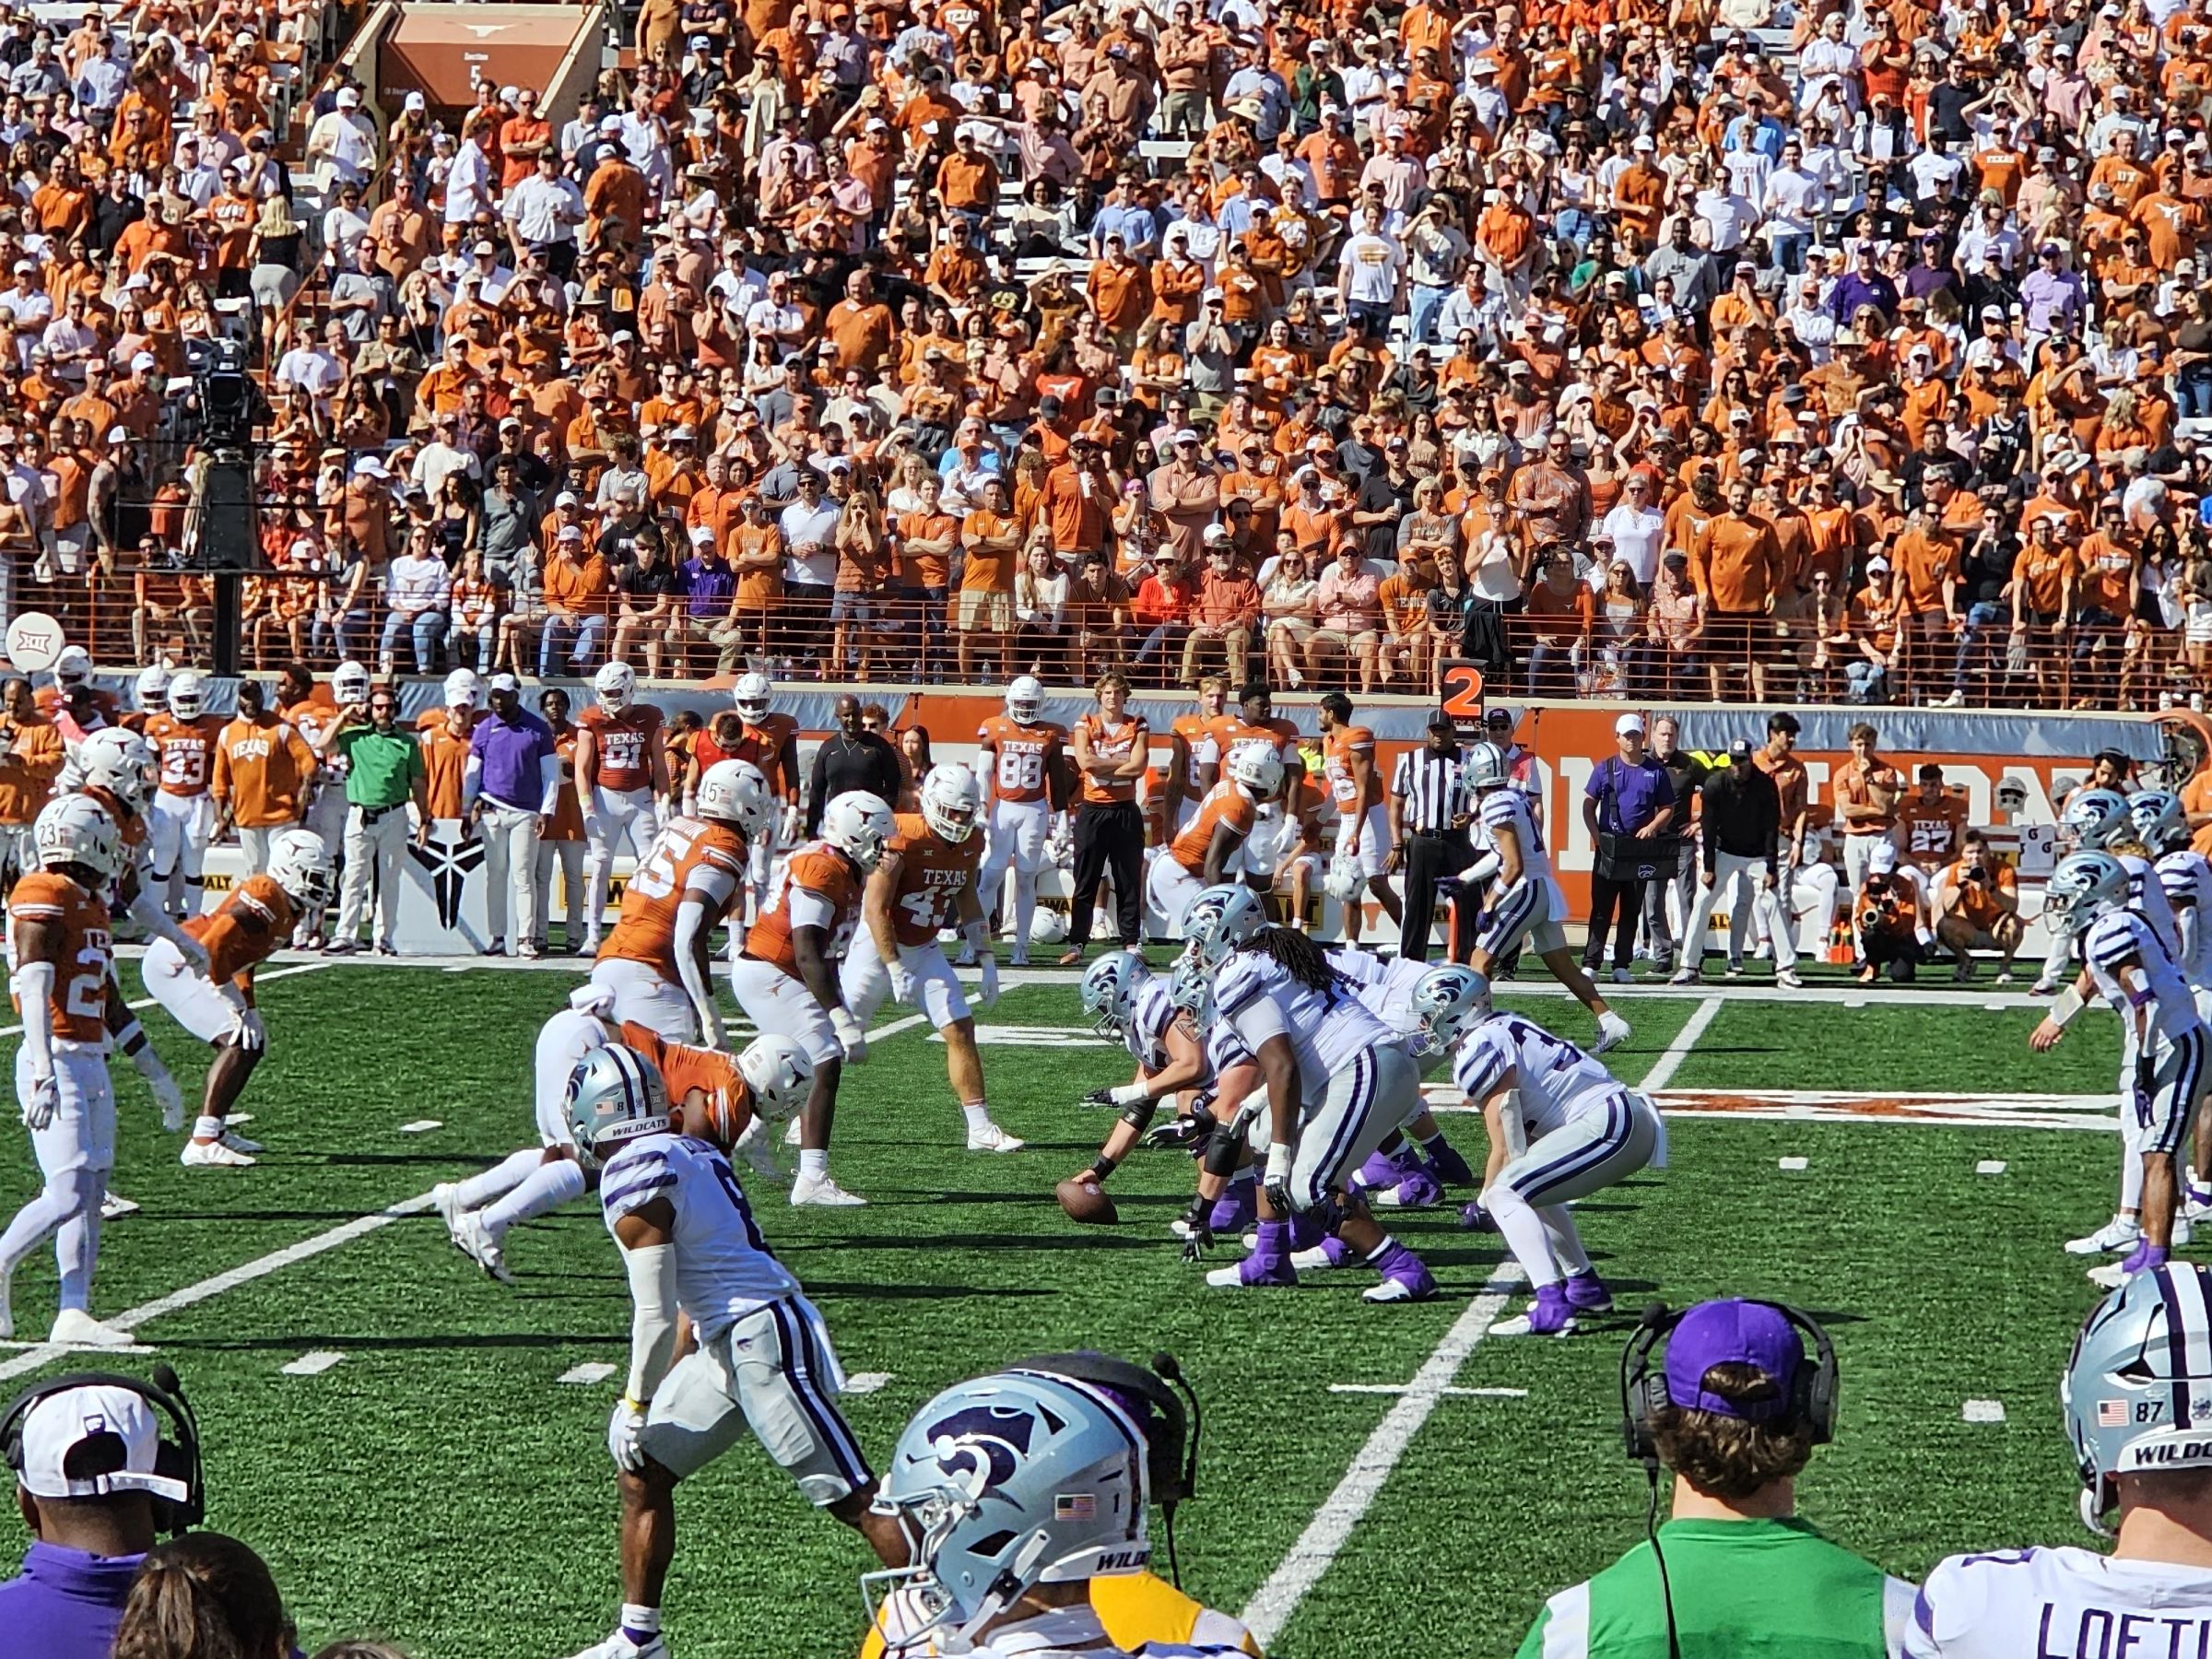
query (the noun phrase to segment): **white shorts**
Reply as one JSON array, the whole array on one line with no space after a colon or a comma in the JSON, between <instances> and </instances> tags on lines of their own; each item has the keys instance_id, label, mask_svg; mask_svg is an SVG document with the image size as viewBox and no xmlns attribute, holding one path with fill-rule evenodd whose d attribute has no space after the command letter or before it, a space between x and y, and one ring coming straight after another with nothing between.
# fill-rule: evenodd
<instances>
[{"instance_id":1,"label":"white shorts","mask_svg":"<svg viewBox=\"0 0 2212 1659\"><path fill-rule=\"evenodd\" d=\"M1561 1204L1583 1198L1630 1176L1651 1163L1665 1139L1657 1108L1643 1094L1622 1088L1606 1093L1603 1104L1541 1136L1501 1168L1495 1184L1508 1187L1532 1206Z\"/></svg>"},{"instance_id":2,"label":"white shorts","mask_svg":"<svg viewBox=\"0 0 2212 1659\"><path fill-rule=\"evenodd\" d=\"M1150 863L1147 876L1147 890L1149 898L1167 921L1171 934L1180 937L1183 915L1192 901L1206 888L1203 877L1189 871L1171 855L1164 853ZM1232 868L1241 852L1227 862Z\"/></svg>"},{"instance_id":3,"label":"white shorts","mask_svg":"<svg viewBox=\"0 0 2212 1659\"><path fill-rule=\"evenodd\" d=\"M1347 1185L1353 1174L1390 1135L1421 1110L1418 1070L1409 1057L1396 1046L1382 1045L1365 1051L1330 1078L1324 1100L1300 1126L1292 1168L1292 1200L1301 1209L1316 1208L1333 1193Z\"/></svg>"},{"instance_id":4,"label":"white shorts","mask_svg":"<svg viewBox=\"0 0 2212 1659\"><path fill-rule=\"evenodd\" d=\"M845 1379L818 1312L803 1296L794 1295L762 1305L675 1364L653 1393L638 1441L646 1454L681 1479L707 1465L748 1429L774 1462L793 1477L804 1496L816 1506L830 1506L874 1481L856 1439L834 1403Z\"/></svg>"},{"instance_id":5,"label":"white shorts","mask_svg":"<svg viewBox=\"0 0 2212 1659\"><path fill-rule=\"evenodd\" d=\"M1288 823L1279 801L1257 804L1253 821L1243 843L1224 861L1224 877L1246 874L1267 880L1272 878L1274 865L1283 851L1281 838L1286 828L1296 829Z\"/></svg>"},{"instance_id":6,"label":"white shorts","mask_svg":"<svg viewBox=\"0 0 2212 1659\"><path fill-rule=\"evenodd\" d=\"M654 834L653 798L651 789L616 791L594 786L582 803L586 843L594 854L610 861L626 844L634 858L643 859Z\"/></svg>"},{"instance_id":7,"label":"white shorts","mask_svg":"<svg viewBox=\"0 0 2212 1659\"><path fill-rule=\"evenodd\" d=\"M146 990L179 1025L204 1043L223 1043L238 1025L237 1016L211 981L188 967L173 944L166 939L156 939L147 947L140 967Z\"/></svg>"},{"instance_id":8,"label":"white shorts","mask_svg":"<svg viewBox=\"0 0 2212 1659\"><path fill-rule=\"evenodd\" d=\"M987 823L987 841L982 861L983 867L1003 871L1009 864L1024 876L1035 875L1046 865L1045 850L1052 811L1048 801L1020 802L999 800L991 804Z\"/></svg>"},{"instance_id":9,"label":"white shorts","mask_svg":"<svg viewBox=\"0 0 2212 1659\"><path fill-rule=\"evenodd\" d=\"M319 784L305 815L304 827L317 835L335 859L342 853L348 813L343 779Z\"/></svg>"},{"instance_id":10,"label":"white shorts","mask_svg":"<svg viewBox=\"0 0 2212 1659\"><path fill-rule=\"evenodd\" d=\"M566 1109L568 1084L576 1065L593 1051L608 1043L611 1034L605 1021L572 1008L562 1008L548 1018L541 1028L535 1047L535 1117L543 1146L574 1146Z\"/></svg>"},{"instance_id":11,"label":"white shorts","mask_svg":"<svg viewBox=\"0 0 2212 1659\"><path fill-rule=\"evenodd\" d=\"M1333 850L1335 856L1343 857L1348 853L1357 858L1361 877L1371 878L1385 876L1387 860L1392 848L1387 809L1379 803L1357 817L1340 817L1337 838Z\"/></svg>"},{"instance_id":12,"label":"white shorts","mask_svg":"<svg viewBox=\"0 0 2212 1659\"><path fill-rule=\"evenodd\" d=\"M41 1172L50 1179L76 1170L111 1171L114 1164L116 1113L103 1047L57 1040L53 1046L58 1101L53 1118L46 1128L29 1132ZM19 1103L28 1103L31 1094L28 1050L18 1047L16 1072Z\"/></svg>"},{"instance_id":13,"label":"white shorts","mask_svg":"<svg viewBox=\"0 0 2212 1659\"><path fill-rule=\"evenodd\" d=\"M1479 946L1495 961L1524 944L1540 957L1566 947L1561 923L1569 912L1563 896L1555 879L1524 877L1500 895L1491 907Z\"/></svg>"},{"instance_id":14,"label":"white shorts","mask_svg":"<svg viewBox=\"0 0 2212 1659\"><path fill-rule=\"evenodd\" d=\"M827 1011L802 982L772 963L741 955L731 966L731 983L741 1006L761 1033L784 1036L798 1044L817 1065L842 1058L843 1052Z\"/></svg>"},{"instance_id":15,"label":"white shorts","mask_svg":"<svg viewBox=\"0 0 2212 1659\"><path fill-rule=\"evenodd\" d=\"M206 794L183 796L158 791L149 805L147 829L155 871L171 873L180 867L180 859L187 874L198 874L214 825L216 812L211 798Z\"/></svg>"},{"instance_id":16,"label":"white shorts","mask_svg":"<svg viewBox=\"0 0 2212 1659\"><path fill-rule=\"evenodd\" d=\"M934 941L923 946L899 945L900 960L914 977L919 1009L939 1031L971 1015L963 988L939 944ZM860 927L839 974L843 1004L865 1027L890 996L891 979L869 928Z\"/></svg>"},{"instance_id":17,"label":"white shorts","mask_svg":"<svg viewBox=\"0 0 2212 1659\"><path fill-rule=\"evenodd\" d=\"M1302 869L1306 877L1310 893L1320 886L1325 873L1324 865L1319 853L1309 851L1299 854L1288 863L1281 865L1273 886L1274 892L1288 895L1294 891L1297 876Z\"/></svg>"},{"instance_id":18,"label":"white shorts","mask_svg":"<svg viewBox=\"0 0 2212 1659\"><path fill-rule=\"evenodd\" d=\"M614 996L614 1021L632 1021L645 1026L670 1041L695 1044L699 1040L698 1020L689 996L681 985L664 979L651 965L626 959L604 957L595 961L590 975L591 982L606 989Z\"/></svg>"}]
</instances>

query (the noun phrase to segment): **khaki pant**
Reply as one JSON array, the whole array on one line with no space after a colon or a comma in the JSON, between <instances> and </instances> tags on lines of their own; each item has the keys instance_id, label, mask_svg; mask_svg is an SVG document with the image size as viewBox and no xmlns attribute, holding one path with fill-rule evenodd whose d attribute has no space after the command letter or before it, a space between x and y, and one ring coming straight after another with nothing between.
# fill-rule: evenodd
<instances>
[{"instance_id":1,"label":"khaki pant","mask_svg":"<svg viewBox=\"0 0 2212 1659\"><path fill-rule=\"evenodd\" d=\"M1251 630L1239 624L1215 635L1207 636L1194 630L1185 642L1182 661L1181 677L1186 683L1194 683L1199 677L1208 650L1219 650L1223 654L1225 670L1233 684L1242 684L1252 640Z\"/></svg>"},{"instance_id":2,"label":"khaki pant","mask_svg":"<svg viewBox=\"0 0 2212 1659\"><path fill-rule=\"evenodd\" d=\"M486 850L488 932L494 940L511 940L517 949L537 938L540 928L535 875L540 826L537 813L485 799L477 828ZM511 936L507 924L511 896L517 913L515 930Z\"/></svg>"}]
</instances>

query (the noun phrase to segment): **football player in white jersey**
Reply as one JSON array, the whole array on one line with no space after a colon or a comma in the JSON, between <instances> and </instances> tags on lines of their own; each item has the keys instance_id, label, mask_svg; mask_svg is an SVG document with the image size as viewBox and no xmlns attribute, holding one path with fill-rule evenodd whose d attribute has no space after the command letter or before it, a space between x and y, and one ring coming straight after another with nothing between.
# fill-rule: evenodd
<instances>
[{"instance_id":1,"label":"football player in white jersey","mask_svg":"<svg viewBox=\"0 0 2212 1659\"><path fill-rule=\"evenodd\" d=\"M1919 1592L1903 1646L1909 1659L2012 1659L2020 1655L2196 1655L2212 1647L2212 1274L2177 1261L2134 1275L2099 1304L2083 1325L2060 1382L2062 1408L2082 1481L2081 1512L2091 1530L2107 1536L2104 1516L2118 1510L2116 1542L2111 1555L2075 1547L2042 1547L1955 1556L1936 1564Z\"/></svg>"},{"instance_id":2,"label":"football player in white jersey","mask_svg":"<svg viewBox=\"0 0 2212 1659\"><path fill-rule=\"evenodd\" d=\"M792 1273L769 1251L727 1159L709 1142L674 1131L662 1075L637 1052L616 1044L593 1051L579 1064L567 1090L569 1125L579 1159L598 1166L605 1222L621 1250L633 1303L630 1365L607 1435L622 1496L622 1606L616 1631L576 1659L665 1659L661 1629L662 1593L675 1552L675 1487L728 1449L747 1428L810 1501L864 1535L886 1567L904 1567L910 1544L898 1514L872 1508L877 1484L835 1402L844 1378L823 1321ZM688 1319L695 1347L677 1359L678 1317Z\"/></svg>"},{"instance_id":3,"label":"football player in white jersey","mask_svg":"<svg viewBox=\"0 0 2212 1659\"><path fill-rule=\"evenodd\" d=\"M1419 1109L1418 1071L1397 1037L1354 995L1308 935L1265 924L1262 899L1243 886L1221 886L1202 893L1186 913L1186 933L1200 968L1213 971L1210 990L1218 1019L1229 1025L1253 1058L1265 1088L1267 1140L1255 1249L1241 1263L1207 1273L1208 1285L1222 1288L1293 1285L1291 1217L1318 1209L1334 1194L1345 1206L1337 1235L1382 1277L1362 1297L1375 1302L1422 1300L1436 1295L1435 1280L1420 1259L1380 1228L1349 1183L1355 1171Z\"/></svg>"},{"instance_id":4,"label":"football player in white jersey","mask_svg":"<svg viewBox=\"0 0 2212 1659\"><path fill-rule=\"evenodd\" d=\"M976 773L988 782L989 807L986 844L977 887L987 914L998 913L1008 868L1014 876L1010 965L1026 967L1041 871L1052 862L1048 846L1067 833L1067 813L1053 806L1065 734L1058 724L1041 719L1043 687L1035 677L1024 675L1012 681L1005 699L1006 716L985 722L979 734ZM959 965L968 966L971 952L963 951Z\"/></svg>"},{"instance_id":5,"label":"football player in white jersey","mask_svg":"<svg viewBox=\"0 0 2212 1659\"><path fill-rule=\"evenodd\" d=\"M2074 984L2063 991L2029 1041L2035 1053L2049 1052L2092 994L2100 996L2121 1019L2126 1040L2118 1088L2124 1146L2122 1195L2113 1226L2137 1229L2135 1245L2123 1262L2091 1270L2090 1278L2106 1285L2166 1261L2175 1224L2177 1151L2196 1113L2206 1086L2207 1033L2182 972L2147 921L2129 902L2129 874L2112 854L2092 852L2072 853L2052 873L2046 891L2046 911L2069 935L2079 936L2083 967Z\"/></svg>"},{"instance_id":6,"label":"football player in white jersey","mask_svg":"<svg viewBox=\"0 0 2212 1659\"><path fill-rule=\"evenodd\" d=\"M1209 1077L1204 1041L1192 1018L1176 1004L1169 976L1153 974L1139 954L1122 950L1099 958L1086 971L1078 990L1082 1006L1099 1037L1124 1042L1136 1067L1128 1083L1092 1090L1083 1098L1086 1104L1116 1107L1120 1115L1099 1154L1075 1179L1103 1183L1147 1134L1160 1101L1196 1090Z\"/></svg>"},{"instance_id":7,"label":"football player in white jersey","mask_svg":"<svg viewBox=\"0 0 2212 1659\"><path fill-rule=\"evenodd\" d=\"M1155 1484L1144 1428L1112 1391L1074 1377L1022 1367L958 1384L924 1404L900 1437L877 1505L896 1519L914 1546L912 1564L863 1575L862 1590L890 1659L958 1653L977 1659L1065 1655L1071 1659L1129 1659L1109 1636L1092 1604L1090 1580L1143 1572L1151 1559L1147 1513ZM1147 1653L1219 1653L1235 1649L1146 1643Z\"/></svg>"},{"instance_id":8,"label":"football player in white jersey","mask_svg":"<svg viewBox=\"0 0 2212 1659\"><path fill-rule=\"evenodd\" d=\"M1598 1019L1599 1037L1591 1053L1601 1054L1630 1036L1630 1023L1610 1008L1565 942L1562 926L1570 912L1526 795L1514 785L1504 753L1496 744L1480 741L1468 749L1463 775L1477 804L1477 832L1488 849L1462 876L1468 880L1498 879L1494 899L1468 965L1487 978L1495 963L1526 942L1553 973Z\"/></svg>"},{"instance_id":9,"label":"football player in white jersey","mask_svg":"<svg viewBox=\"0 0 2212 1659\"><path fill-rule=\"evenodd\" d=\"M2179 964L2191 987L2200 1018L2212 1030L2212 861L2194 849L2185 810L2171 791L2144 790L2127 797L2136 837L2154 859L2159 883L2171 908L2182 944ZM2191 1224L2212 1213L2212 1100L2200 1112L2193 1136L2193 1169L2183 1170L2183 1214Z\"/></svg>"},{"instance_id":10,"label":"football player in white jersey","mask_svg":"<svg viewBox=\"0 0 2212 1659\"><path fill-rule=\"evenodd\" d=\"M1492 1010L1488 982L1462 969L1436 969L1416 997L1436 1039L1453 1053L1453 1084L1484 1116L1491 1145L1482 1194L1463 1214L1463 1225L1495 1228L1529 1277L1535 1299L1526 1312L1491 1326L1491 1335L1561 1335L1574 1331L1576 1313L1610 1312L1613 1300L1583 1248L1568 1206L1665 1159L1665 1131L1650 1098L1625 1086L1594 1057L1517 1014Z\"/></svg>"},{"instance_id":11,"label":"football player in white jersey","mask_svg":"<svg viewBox=\"0 0 2212 1659\"><path fill-rule=\"evenodd\" d=\"M1339 946L1324 952L1329 964L1350 983L1354 994L1403 1039L1424 1077L1449 1059L1449 1046L1432 1031L1426 1005L1417 1005L1415 992L1432 978L1432 964L1396 956L1386 958L1355 946ZM1473 1171L1444 1136L1432 1113L1425 1106L1405 1129L1405 1137L1418 1144L1439 1182L1471 1187L1477 1184ZM1392 1143L1386 1140L1383 1150L1391 1151Z\"/></svg>"},{"instance_id":12,"label":"football player in white jersey","mask_svg":"<svg viewBox=\"0 0 2212 1659\"><path fill-rule=\"evenodd\" d=\"M2178 961L2184 952L2171 906L2137 835L2127 797L2110 788L2082 788L2067 798L2060 820L2061 845L2068 851L2108 852L2124 867L2129 880L2126 902L2147 922L2171 957ZM2074 938L2058 928L2034 994L2053 994L2059 989L2071 967Z\"/></svg>"}]
</instances>

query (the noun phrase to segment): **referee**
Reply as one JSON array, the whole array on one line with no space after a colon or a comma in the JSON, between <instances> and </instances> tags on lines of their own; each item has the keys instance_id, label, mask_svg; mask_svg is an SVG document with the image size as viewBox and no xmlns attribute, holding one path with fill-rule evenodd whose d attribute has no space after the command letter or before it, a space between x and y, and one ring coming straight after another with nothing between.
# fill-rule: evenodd
<instances>
[{"instance_id":1,"label":"referee","mask_svg":"<svg viewBox=\"0 0 2212 1659\"><path fill-rule=\"evenodd\" d=\"M1403 870L1405 889L1400 949L1402 959L1427 961L1438 883L1472 861L1462 757L1453 719L1440 712L1429 719L1424 747L1399 756L1387 796L1393 844L1386 868L1394 874Z\"/></svg>"}]
</instances>

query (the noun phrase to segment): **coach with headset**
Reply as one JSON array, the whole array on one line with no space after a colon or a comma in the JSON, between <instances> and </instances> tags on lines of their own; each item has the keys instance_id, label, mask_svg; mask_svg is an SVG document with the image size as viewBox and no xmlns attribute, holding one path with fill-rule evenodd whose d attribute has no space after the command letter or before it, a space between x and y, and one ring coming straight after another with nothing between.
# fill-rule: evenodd
<instances>
[{"instance_id":1,"label":"coach with headset","mask_svg":"<svg viewBox=\"0 0 2212 1659\"><path fill-rule=\"evenodd\" d=\"M1650 1522L1656 1519L1660 1466L1674 1472L1671 1517L1611 1567L1551 1598L1519 1651L1519 1659L1739 1659L1746 1654L1789 1654L1800 1659L1877 1659L1901 1653L1915 1590L1837 1546L1795 1514L1795 1477L1834 1429L1837 1370L1828 1335L1807 1316L1771 1301L1728 1300L1700 1303L1676 1316L1654 1305L1630 1341L1621 1365L1623 1425L1631 1460L1642 1464L1653 1485Z\"/></svg>"},{"instance_id":2,"label":"coach with headset","mask_svg":"<svg viewBox=\"0 0 2212 1659\"><path fill-rule=\"evenodd\" d=\"M159 1366L154 1385L107 1373L81 1373L55 1379L22 1394L0 1418L0 1450L17 1480L18 1509L34 1537L18 1577L0 1584L0 1649L46 1659L108 1659L134 1579L159 1533L179 1534L201 1521L204 1501L196 1425L172 1371ZM165 1440L158 1412L170 1418L175 1437Z\"/></svg>"}]
</instances>

